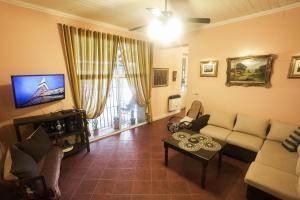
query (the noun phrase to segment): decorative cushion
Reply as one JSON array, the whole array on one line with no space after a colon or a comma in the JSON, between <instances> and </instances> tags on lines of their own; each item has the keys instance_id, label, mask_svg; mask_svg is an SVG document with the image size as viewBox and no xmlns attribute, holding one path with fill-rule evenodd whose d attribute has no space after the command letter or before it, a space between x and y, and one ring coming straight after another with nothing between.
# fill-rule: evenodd
<instances>
[{"instance_id":1,"label":"decorative cushion","mask_svg":"<svg viewBox=\"0 0 300 200\"><path fill-rule=\"evenodd\" d=\"M16 176L11 173L12 164L12 160L11 155L10 148L9 148L6 153L4 164L3 177L4 180L9 181L13 181L19 179Z\"/></svg>"},{"instance_id":2,"label":"decorative cushion","mask_svg":"<svg viewBox=\"0 0 300 200\"><path fill-rule=\"evenodd\" d=\"M271 128L269 134L267 135L267 139L280 142L283 142L297 127L296 125L288 124L283 122L272 120L271 123Z\"/></svg>"},{"instance_id":3,"label":"decorative cushion","mask_svg":"<svg viewBox=\"0 0 300 200\"><path fill-rule=\"evenodd\" d=\"M49 137L42 127L40 127L31 135L32 136L21 142L16 144L16 145L19 149L23 151L32 157L35 161L39 161L49 150L52 144L49 138Z\"/></svg>"},{"instance_id":4,"label":"decorative cushion","mask_svg":"<svg viewBox=\"0 0 300 200\"><path fill-rule=\"evenodd\" d=\"M282 143L282 144L288 151L292 152L296 152L299 144L300 144L300 127L298 127L295 131L286 138Z\"/></svg>"},{"instance_id":5,"label":"decorative cushion","mask_svg":"<svg viewBox=\"0 0 300 200\"><path fill-rule=\"evenodd\" d=\"M199 130L206 126L209 119L209 115L204 115L198 118L193 121L192 122L191 130L197 132L199 132Z\"/></svg>"},{"instance_id":6,"label":"decorative cushion","mask_svg":"<svg viewBox=\"0 0 300 200\"><path fill-rule=\"evenodd\" d=\"M12 146L10 149L12 162L11 173L18 177L20 179L22 179L34 177L38 175L38 169L37 164L33 159L33 158L24 152L19 149L15 146Z\"/></svg>"},{"instance_id":7,"label":"decorative cushion","mask_svg":"<svg viewBox=\"0 0 300 200\"><path fill-rule=\"evenodd\" d=\"M233 129L233 130L246 133L257 136L264 139L266 136L266 130L268 126L269 122L269 120L250 116L242 114L238 114L236 123Z\"/></svg>"},{"instance_id":8,"label":"decorative cushion","mask_svg":"<svg viewBox=\"0 0 300 200\"><path fill-rule=\"evenodd\" d=\"M236 118L236 114L234 113L228 113L213 111L215 112L211 112L210 117L208 123L210 125L212 125L225 128L231 130L232 130L234 123L234 122Z\"/></svg>"}]
</instances>

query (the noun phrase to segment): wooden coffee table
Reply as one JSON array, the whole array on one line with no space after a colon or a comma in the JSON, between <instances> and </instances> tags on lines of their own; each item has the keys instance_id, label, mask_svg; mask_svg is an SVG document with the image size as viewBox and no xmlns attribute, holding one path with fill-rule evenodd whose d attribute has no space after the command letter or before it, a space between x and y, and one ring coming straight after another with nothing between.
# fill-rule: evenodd
<instances>
[{"instance_id":1,"label":"wooden coffee table","mask_svg":"<svg viewBox=\"0 0 300 200\"><path fill-rule=\"evenodd\" d=\"M221 147L221 149L216 151L209 151L202 148L200 150L196 151L189 151L179 147L179 141L174 139L171 134L171 136L167 137L168 138L163 139L165 151L165 165L168 166L168 148L170 148L182 153L194 159L199 160L202 164L201 185L202 188L206 188L205 187L207 168L209 161L213 159L215 155L219 154L218 164L218 168L221 169L223 151L224 147L226 144L226 142L213 138L212 137L212 141L219 143ZM191 135L195 134L199 134L192 131L187 130L183 130L180 132L185 132L191 134Z\"/></svg>"}]
</instances>

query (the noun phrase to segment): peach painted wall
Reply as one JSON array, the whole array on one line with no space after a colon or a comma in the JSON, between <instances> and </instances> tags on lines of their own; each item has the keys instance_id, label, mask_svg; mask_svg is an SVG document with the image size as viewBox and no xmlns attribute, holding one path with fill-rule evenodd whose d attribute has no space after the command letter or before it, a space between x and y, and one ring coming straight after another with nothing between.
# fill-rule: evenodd
<instances>
[{"instance_id":1,"label":"peach painted wall","mask_svg":"<svg viewBox=\"0 0 300 200\"><path fill-rule=\"evenodd\" d=\"M168 109L168 96L176 94L181 94L180 86L181 82L181 74L182 58L183 54L188 54L188 47L178 47L176 48L157 48L154 50L153 67L156 68L169 68L169 82L168 87L158 87L152 89L152 98L153 118L157 119L165 117L169 114ZM177 78L175 82L172 81L172 72L177 70Z\"/></svg>"},{"instance_id":2,"label":"peach painted wall","mask_svg":"<svg viewBox=\"0 0 300 200\"><path fill-rule=\"evenodd\" d=\"M300 124L300 79L287 79L287 75L290 63L291 56L300 55L300 8L296 8L291 10L264 16L232 24L211 28L203 29L193 33L186 35L189 46L189 68L188 91L187 100L189 106L194 99L198 99L202 101L207 113L213 110L219 110L231 112L239 112L257 116L281 120L292 123ZM235 86L229 87L225 86L226 78L226 58L240 56L266 54L276 54L278 57L273 64L273 73L271 77L272 87L268 89L261 87L245 87ZM217 78L200 77L200 60L215 59L219 60L219 70Z\"/></svg>"},{"instance_id":3,"label":"peach painted wall","mask_svg":"<svg viewBox=\"0 0 300 200\"><path fill-rule=\"evenodd\" d=\"M53 112L58 110L72 108L73 104L62 48L58 28L57 23L62 23L105 32L131 37L137 37L136 35L122 31L118 31L105 28L90 24L84 23L69 19L15 6L0 2L0 69L1 73L0 84L0 140L5 140L12 143L15 139L14 129L11 127L13 117L14 118L46 113ZM46 74L48 73L61 73L65 74L66 84L66 99L61 101L15 110L10 77L11 75L34 74Z\"/></svg>"}]
</instances>

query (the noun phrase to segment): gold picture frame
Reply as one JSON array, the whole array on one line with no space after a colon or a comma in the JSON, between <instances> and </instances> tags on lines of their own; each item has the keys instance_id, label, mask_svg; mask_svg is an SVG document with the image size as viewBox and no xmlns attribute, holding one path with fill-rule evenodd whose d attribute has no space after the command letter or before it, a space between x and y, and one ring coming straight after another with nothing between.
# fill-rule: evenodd
<instances>
[{"instance_id":1,"label":"gold picture frame","mask_svg":"<svg viewBox=\"0 0 300 200\"><path fill-rule=\"evenodd\" d=\"M275 59L275 55L271 54L267 55L248 56L242 57L227 58L227 77L226 86L259 86L268 88L271 87L270 79L271 77L273 61Z\"/></svg>"},{"instance_id":2,"label":"gold picture frame","mask_svg":"<svg viewBox=\"0 0 300 200\"><path fill-rule=\"evenodd\" d=\"M290 66L288 74L288 78L300 78L300 56L293 56L291 60Z\"/></svg>"},{"instance_id":3,"label":"gold picture frame","mask_svg":"<svg viewBox=\"0 0 300 200\"><path fill-rule=\"evenodd\" d=\"M218 61L216 60L212 60L208 61L201 61L200 64L200 77L217 77L218 69Z\"/></svg>"},{"instance_id":4,"label":"gold picture frame","mask_svg":"<svg viewBox=\"0 0 300 200\"><path fill-rule=\"evenodd\" d=\"M167 87L169 82L169 69L167 68L153 68L153 77L152 86L155 87Z\"/></svg>"}]
</instances>

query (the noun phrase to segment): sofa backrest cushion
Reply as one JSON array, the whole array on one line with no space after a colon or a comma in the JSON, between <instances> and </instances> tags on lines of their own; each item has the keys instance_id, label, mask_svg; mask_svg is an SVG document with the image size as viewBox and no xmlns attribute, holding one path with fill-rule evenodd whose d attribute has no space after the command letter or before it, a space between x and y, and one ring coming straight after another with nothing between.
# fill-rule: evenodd
<instances>
[{"instance_id":1,"label":"sofa backrest cushion","mask_svg":"<svg viewBox=\"0 0 300 200\"><path fill-rule=\"evenodd\" d=\"M296 168L296 175L300 176L300 146L299 144L297 148L298 158Z\"/></svg>"},{"instance_id":2,"label":"sofa backrest cushion","mask_svg":"<svg viewBox=\"0 0 300 200\"><path fill-rule=\"evenodd\" d=\"M271 126L270 131L267 136L267 139L275 141L282 142L298 127L295 125L290 124L274 120L271 121Z\"/></svg>"},{"instance_id":3,"label":"sofa backrest cushion","mask_svg":"<svg viewBox=\"0 0 300 200\"><path fill-rule=\"evenodd\" d=\"M23 151L32 157L35 161L39 161L49 150L52 145L52 144L48 135L42 127L39 127L30 137L23 141L16 144L16 145L19 149Z\"/></svg>"},{"instance_id":4,"label":"sofa backrest cushion","mask_svg":"<svg viewBox=\"0 0 300 200\"><path fill-rule=\"evenodd\" d=\"M7 148L7 145L5 143L0 141L0 175L1 179L3 177L3 173L5 158L8 146Z\"/></svg>"},{"instance_id":5,"label":"sofa backrest cushion","mask_svg":"<svg viewBox=\"0 0 300 200\"><path fill-rule=\"evenodd\" d=\"M300 178L299 176L298 180L297 191L299 197L300 195Z\"/></svg>"},{"instance_id":6,"label":"sofa backrest cushion","mask_svg":"<svg viewBox=\"0 0 300 200\"><path fill-rule=\"evenodd\" d=\"M257 117L250 116L242 114L238 114L237 117L236 123L233 129L234 130L240 132L242 132L257 136L261 138L265 138L266 136L266 132L269 122L269 120L268 119L264 119Z\"/></svg>"},{"instance_id":7,"label":"sofa backrest cushion","mask_svg":"<svg viewBox=\"0 0 300 200\"><path fill-rule=\"evenodd\" d=\"M228 113L222 112L214 111L210 113L210 116L208 122L209 125L212 125L225 128L231 130L232 130L236 118L236 114L234 113Z\"/></svg>"}]
</instances>

